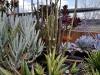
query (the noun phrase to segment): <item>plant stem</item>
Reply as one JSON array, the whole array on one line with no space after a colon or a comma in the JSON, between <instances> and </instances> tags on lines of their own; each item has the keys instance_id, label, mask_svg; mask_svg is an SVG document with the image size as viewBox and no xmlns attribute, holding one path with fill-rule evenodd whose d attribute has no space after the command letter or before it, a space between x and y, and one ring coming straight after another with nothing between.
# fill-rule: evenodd
<instances>
[{"instance_id":1,"label":"plant stem","mask_svg":"<svg viewBox=\"0 0 100 75\"><path fill-rule=\"evenodd\" d=\"M70 38L71 37L71 33L73 26L74 20L76 17L77 4L77 0L75 0L75 8L72 20L71 27L69 30L68 37ZM68 43L70 41L68 38Z\"/></svg>"}]
</instances>

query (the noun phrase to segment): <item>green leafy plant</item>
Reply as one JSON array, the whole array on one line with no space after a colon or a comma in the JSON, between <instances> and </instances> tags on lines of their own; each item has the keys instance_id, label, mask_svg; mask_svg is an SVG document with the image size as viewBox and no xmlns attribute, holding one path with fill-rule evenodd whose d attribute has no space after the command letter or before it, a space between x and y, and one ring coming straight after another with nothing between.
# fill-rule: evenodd
<instances>
[{"instance_id":1,"label":"green leafy plant","mask_svg":"<svg viewBox=\"0 0 100 75\"><path fill-rule=\"evenodd\" d=\"M31 73L28 67L26 62L24 60L21 65L21 75L31 75Z\"/></svg>"},{"instance_id":2,"label":"green leafy plant","mask_svg":"<svg viewBox=\"0 0 100 75\"><path fill-rule=\"evenodd\" d=\"M35 65L35 71L37 75L43 75L44 74L44 70L41 65L40 66L37 62Z\"/></svg>"},{"instance_id":3,"label":"green leafy plant","mask_svg":"<svg viewBox=\"0 0 100 75\"><path fill-rule=\"evenodd\" d=\"M92 69L92 73L89 74L96 75L100 75L100 72L97 70Z\"/></svg>"},{"instance_id":4,"label":"green leafy plant","mask_svg":"<svg viewBox=\"0 0 100 75\"><path fill-rule=\"evenodd\" d=\"M20 73L19 71L17 75L37 75L34 73L34 69L29 70L27 63L24 61L22 61L21 64L21 68ZM0 68L0 75L13 75L15 74L1 67Z\"/></svg>"},{"instance_id":5,"label":"green leafy plant","mask_svg":"<svg viewBox=\"0 0 100 75\"><path fill-rule=\"evenodd\" d=\"M58 55L57 57L56 52L54 49L52 53L51 51L48 55L45 55L47 64L48 69L47 67L48 71L48 75L61 75L66 69L66 67L64 67L64 63L66 59L67 58L62 55Z\"/></svg>"},{"instance_id":6,"label":"green leafy plant","mask_svg":"<svg viewBox=\"0 0 100 75\"><path fill-rule=\"evenodd\" d=\"M12 73L7 70L3 69L5 68L0 67L0 74L3 75L14 75Z\"/></svg>"},{"instance_id":7,"label":"green leafy plant","mask_svg":"<svg viewBox=\"0 0 100 75\"><path fill-rule=\"evenodd\" d=\"M88 54L89 58L86 58L85 67L85 69L89 72L93 74L91 75L96 75L97 72L97 75L100 74L100 62L99 64L100 60L100 52L92 52Z\"/></svg>"},{"instance_id":8,"label":"green leafy plant","mask_svg":"<svg viewBox=\"0 0 100 75\"><path fill-rule=\"evenodd\" d=\"M94 68L91 68L85 72L84 75L100 75L99 71L98 70L94 70ZM89 71L90 70L92 71Z\"/></svg>"},{"instance_id":9,"label":"green leafy plant","mask_svg":"<svg viewBox=\"0 0 100 75\"><path fill-rule=\"evenodd\" d=\"M72 66L70 70L70 71L72 74L76 74L79 70L77 66L76 65L76 61Z\"/></svg>"}]
</instances>

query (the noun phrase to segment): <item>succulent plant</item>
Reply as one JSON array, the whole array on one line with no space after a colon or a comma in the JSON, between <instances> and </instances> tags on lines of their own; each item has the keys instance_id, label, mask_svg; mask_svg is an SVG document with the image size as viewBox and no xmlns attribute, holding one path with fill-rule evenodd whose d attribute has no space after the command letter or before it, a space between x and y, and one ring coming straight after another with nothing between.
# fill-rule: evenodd
<instances>
[{"instance_id":1,"label":"succulent plant","mask_svg":"<svg viewBox=\"0 0 100 75\"><path fill-rule=\"evenodd\" d=\"M35 66L35 74L38 75L44 75L44 69L40 64L36 63Z\"/></svg>"},{"instance_id":2,"label":"succulent plant","mask_svg":"<svg viewBox=\"0 0 100 75\"><path fill-rule=\"evenodd\" d=\"M94 45L97 50L100 50L100 34L97 34L95 40L96 40Z\"/></svg>"},{"instance_id":3,"label":"succulent plant","mask_svg":"<svg viewBox=\"0 0 100 75\"><path fill-rule=\"evenodd\" d=\"M96 36L97 37L95 38L100 40L100 34L97 34Z\"/></svg>"},{"instance_id":4,"label":"succulent plant","mask_svg":"<svg viewBox=\"0 0 100 75\"><path fill-rule=\"evenodd\" d=\"M76 73L80 70L79 69L77 66L76 61L72 66L70 70L71 73L74 74L78 74Z\"/></svg>"},{"instance_id":5,"label":"succulent plant","mask_svg":"<svg viewBox=\"0 0 100 75\"><path fill-rule=\"evenodd\" d=\"M67 66L66 68L64 62L66 61L66 57L64 57L61 53L60 55L56 55L56 51L54 49L52 53L51 51L48 55L45 55L47 64L48 75L60 75L64 73L67 68Z\"/></svg>"},{"instance_id":6,"label":"succulent plant","mask_svg":"<svg viewBox=\"0 0 100 75\"><path fill-rule=\"evenodd\" d=\"M82 49L86 49L91 48L91 49L95 47L94 46L95 41L92 36L86 35L81 36L79 39L77 39L75 43Z\"/></svg>"},{"instance_id":7,"label":"succulent plant","mask_svg":"<svg viewBox=\"0 0 100 75\"><path fill-rule=\"evenodd\" d=\"M100 60L100 52L99 51L97 52L89 52L88 55L88 59L87 57L85 62L84 60L84 65L83 63L84 66L84 70L85 68L86 74L84 75L100 75L100 62L99 64Z\"/></svg>"},{"instance_id":8,"label":"succulent plant","mask_svg":"<svg viewBox=\"0 0 100 75\"><path fill-rule=\"evenodd\" d=\"M34 71L34 69L33 69L30 71L26 62L24 61L22 61L21 64L21 72L17 72L17 74L16 75L36 75ZM0 68L0 75L15 75L13 72L8 71L8 70L1 67Z\"/></svg>"},{"instance_id":9,"label":"succulent plant","mask_svg":"<svg viewBox=\"0 0 100 75\"><path fill-rule=\"evenodd\" d=\"M10 70L18 69L21 65L20 65L22 60L24 60L28 63L32 63L41 53L43 50L44 44L41 39L42 38L37 37L39 36L39 31L36 32L35 27L37 21L35 19L35 23L33 23L34 19L33 20L32 15L24 16L20 17L16 16L15 20L13 20L14 16L9 16L8 18L5 14L5 16L3 16L3 20L0 20L1 21L0 24L0 62L1 66L2 66L7 69Z\"/></svg>"}]
</instances>

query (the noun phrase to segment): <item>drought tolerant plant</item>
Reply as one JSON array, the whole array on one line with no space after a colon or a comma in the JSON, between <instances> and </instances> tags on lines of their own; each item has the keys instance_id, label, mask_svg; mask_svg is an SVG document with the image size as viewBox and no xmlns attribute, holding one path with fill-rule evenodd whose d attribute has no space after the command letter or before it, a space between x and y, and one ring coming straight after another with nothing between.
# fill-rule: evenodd
<instances>
[{"instance_id":1,"label":"drought tolerant plant","mask_svg":"<svg viewBox=\"0 0 100 75\"><path fill-rule=\"evenodd\" d=\"M25 16L23 17L22 18L22 22L20 19L21 27L21 28L24 34L24 39L26 40L27 46L26 46L28 50L29 55L28 53L27 56L28 54L28 59L32 57L36 58L37 57L41 54L42 51L44 46L42 45L44 45L42 41L41 43L41 38L39 38L39 32L41 31L37 31L37 33L35 29L36 21L36 19L34 24L33 22L34 18L33 20L32 16ZM25 19L25 20L24 21L24 19ZM33 60L34 60L34 59L33 58Z\"/></svg>"},{"instance_id":2,"label":"drought tolerant plant","mask_svg":"<svg viewBox=\"0 0 100 75\"><path fill-rule=\"evenodd\" d=\"M57 38L58 34L58 1L60 0L55 0L55 2L54 4L52 0L50 2L50 6L48 3L50 1L47 0L46 1L46 5L39 6L41 7L40 13L41 12L42 12L41 15L42 15L41 19L43 19L44 25L44 29L42 31L41 35L44 39L46 43L46 48L47 46L48 50L52 50L50 49L53 48L57 46L58 36Z\"/></svg>"},{"instance_id":3,"label":"drought tolerant plant","mask_svg":"<svg viewBox=\"0 0 100 75\"><path fill-rule=\"evenodd\" d=\"M20 73L16 74L19 75L37 75L34 73L34 69L29 70L27 63L24 61L22 61L21 64L21 68ZM0 68L0 75L13 75L15 74L1 67Z\"/></svg>"},{"instance_id":4,"label":"drought tolerant plant","mask_svg":"<svg viewBox=\"0 0 100 75\"><path fill-rule=\"evenodd\" d=\"M86 70L91 73L98 73L100 74L100 62L99 64L100 60L100 52L92 52L88 54L89 58L86 58L85 67ZM95 75L96 75L96 74L92 74ZM97 75L98 75L99 74L97 74Z\"/></svg>"},{"instance_id":5,"label":"drought tolerant plant","mask_svg":"<svg viewBox=\"0 0 100 75\"><path fill-rule=\"evenodd\" d=\"M8 16L10 17L4 16L3 17L2 21L0 18L1 23L0 21L0 66L1 66L8 70L15 72L16 75L16 73L19 74L15 71L21 67L21 62L23 59L28 63L33 63L34 60L40 55L43 50L44 45L41 39L42 38L37 37L39 36L39 31L36 32L35 27L35 25L37 21L32 18L32 15L27 15L29 16L22 16L20 17L16 16L14 20L14 16Z\"/></svg>"},{"instance_id":6,"label":"drought tolerant plant","mask_svg":"<svg viewBox=\"0 0 100 75\"><path fill-rule=\"evenodd\" d=\"M72 66L70 70L71 73L74 74L78 74L76 73L80 70L79 69L76 64L76 61Z\"/></svg>"},{"instance_id":7,"label":"drought tolerant plant","mask_svg":"<svg viewBox=\"0 0 100 75\"><path fill-rule=\"evenodd\" d=\"M76 43L81 49L85 50L84 49L88 50L86 49L93 49L94 47L95 40L93 39L94 38L88 35L84 35L82 36L78 39L77 38Z\"/></svg>"},{"instance_id":8,"label":"drought tolerant plant","mask_svg":"<svg viewBox=\"0 0 100 75\"><path fill-rule=\"evenodd\" d=\"M31 75L31 73L26 62L24 60L21 64L21 74L19 75Z\"/></svg>"},{"instance_id":9,"label":"drought tolerant plant","mask_svg":"<svg viewBox=\"0 0 100 75\"><path fill-rule=\"evenodd\" d=\"M35 74L40 75L44 75L44 69L40 64L36 63L35 66Z\"/></svg>"},{"instance_id":10,"label":"drought tolerant plant","mask_svg":"<svg viewBox=\"0 0 100 75\"><path fill-rule=\"evenodd\" d=\"M34 66L32 64L32 69L30 70L26 62L24 60L21 65L21 71L20 75L44 75L44 70L41 65L40 66L37 62Z\"/></svg>"},{"instance_id":11,"label":"drought tolerant plant","mask_svg":"<svg viewBox=\"0 0 100 75\"><path fill-rule=\"evenodd\" d=\"M84 75L100 75L99 71L97 70L93 70L95 69L91 68L91 72L89 71L85 72Z\"/></svg>"},{"instance_id":12,"label":"drought tolerant plant","mask_svg":"<svg viewBox=\"0 0 100 75\"><path fill-rule=\"evenodd\" d=\"M97 50L100 50L100 40L99 42L100 38L100 34L97 34L95 38L95 40L96 40L94 45Z\"/></svg>"},{"instance_id":13,"label":"drought tolerant plant","mask_svg":"<svg viewBox=\"0 0 100 75\"><path fill-rule=\"evenodd\" d=\"M47 65L48 68L46 69L48 70L47 73L49 75L60 75L64 73L67 68L65 67L64 63L66 59L66 57L64 57L61 55L56 56L55 49L54 51L49 53L50 54L45 55L46 59ZM40 65L36 63L34 67L32 64L32 68L30 71L28 65L26 61L21 61L21 67L20 71L15 75L44 75L44 70ZM0 68L0 74L9 75L14 75L14 73L10 73L12 72L8 70L1 67Z\"/></svg>"},{"instance_id":14,"label":"drought tolerant plant","mask_svg":"<svg viewBox=\"0 0 100 75\"><path fill-rule=\"evenodd\" d=\"M48 55L45 55L46 59L47 66L48 74L49 75L60 75L64 73L66 69L65 65L64 64L64 63L66 59L66 57L64 57L64 56L60 54L61 55L56 55L56 51L54 49L52 53L51 51Z\"/></svg>"},{"instance_id":15,"label":"drought tolerant plant","mask_svg":"<svg viewBox=\"0 0 100 75\"><path fill-rule=\"evenodd\" d=\"M0 61L1 65L7 68L8 67L7 64L4 64L8 62L7 60L9 59L5 58L8 56L9 52L8 45L10 45L9 42L9 30L7 29L9 29L5 22L6 21L2 21L4 20L0 17ZM1 12L0 14L1 16Z\"/></svg>"},{"instance_id":16,"label":"drought tolerant plant","mask_svg":"<svg viewBox=\"0 0 100 75\"><path fill-rule=\"evenodd\" d=\"M37 63L33 66L32 64L32 69L30 70L26 62L24 60L21 65L21 74L19 75L44 75L44 68L43 70L42 66Z\"/></svg>"},{"instance_id":17,"label":"drought tolerant plant","mask_svg":"<svg viewBox=\"0 0 100 75\"><path fill-rule=\"evenodd\" d=\"M11 72L1 67L0 68L0 74L3 75L13 75Z\"/></svg>"}]
</instances>

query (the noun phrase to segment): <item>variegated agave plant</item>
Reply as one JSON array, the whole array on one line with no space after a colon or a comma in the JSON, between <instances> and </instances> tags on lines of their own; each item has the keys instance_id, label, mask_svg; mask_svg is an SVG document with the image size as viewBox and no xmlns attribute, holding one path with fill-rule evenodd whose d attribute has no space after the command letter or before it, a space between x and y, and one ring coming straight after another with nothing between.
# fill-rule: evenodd
<instances>
[{"instance_id":1,"label":"variegated agave plant","mask_svg":"<svg viewBox=\"0 0 100 75\"><path fill-rule=\"evenodd\" d=\"M40 55L43 50L44 44L41 39L42 38L37 37L39 36L39 30L37 33L35 29L36 21L32 16L33 15L29 15L28 16L24 16L18 17L17 15L15 19L14 20L14 16L8 16L10 17L3 16L3 20L0 19L0 66L2 66L7 69L9 70L16 71L16 68L17 70L20 66L21 61L24 60L28 63L32 63L36 58L37 57Z\"/></svg>"}]
</instances>

